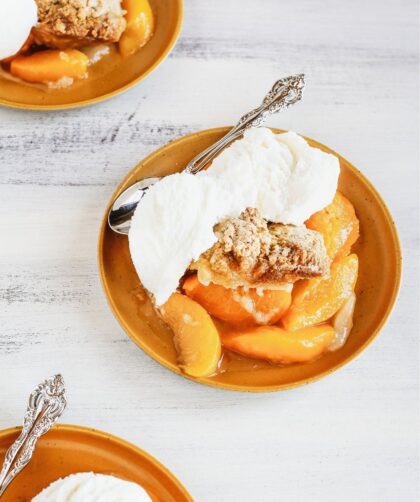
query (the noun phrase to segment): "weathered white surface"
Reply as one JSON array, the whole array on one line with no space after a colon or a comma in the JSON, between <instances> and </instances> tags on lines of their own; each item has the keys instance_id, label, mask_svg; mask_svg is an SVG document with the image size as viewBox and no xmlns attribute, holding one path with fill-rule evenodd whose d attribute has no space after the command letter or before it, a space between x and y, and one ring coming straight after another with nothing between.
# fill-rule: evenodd
<instances>
[{"instance_id":1,"label":"weathered white surface","mask_svg":"<svg viewBox=\"0 0 420 502\"><path fill-rule=\"evenodd\" d=\"M410 502L418 499L418 247L417 2L413 0L302 0L290 3L273 0L186 0L185 24L178 45L164 65L134 89L106 103L85 109L54 113L33 113L0 109L0 371L0 429L20 423L27 394L41 379L60 370L68 383L71 402L64 421L101 428L135 442L160 459L180 477L198 502L329 501ZM307 90L303 103L270 121L271 125L298 131L333 147L359 167L379 189L395 216L403 246L405 274L398 303L389 323L375 343L355 362L319 383L285 393L254 395L223 392L193 384L168 372L138 350L122 331L108 309L98 279L96 259L97 235L104 208L117 183L142 157L173 138L202 128L228 124L255 103L277 78L301 70L307 74Z\"/></svg>"}]
</instances>

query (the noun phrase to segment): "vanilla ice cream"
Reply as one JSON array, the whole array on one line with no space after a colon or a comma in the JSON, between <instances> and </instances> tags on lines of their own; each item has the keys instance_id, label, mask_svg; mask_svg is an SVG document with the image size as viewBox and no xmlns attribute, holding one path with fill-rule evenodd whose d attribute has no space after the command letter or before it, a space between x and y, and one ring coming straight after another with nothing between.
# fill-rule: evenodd
<instances>
[{"instance_id":1,"label":"vanilla ice cream","mask_svg":"<svg viewBox=\"0 0 420 502\"><path fill-rule=\"evenodd\" d=\"M209 169L195 175L180 173L166 177L149 189L134 213L129 234L130 253L138 275L144 287L153 294L157 305L163 304L176 289L182 276L192 260L196 259L217 241L212 227L226 216L238 216L247 207L257 208L266 220L278 223L300 225L314 213L331 203L337 188L339 172L339 162L337 157L312 147L300 136L292 132L277 134L266 128L257 128L247 131L242 139L235 142L215 159Z\"/></svg>"},{"instance_id":2,"label":"vanilla ice cream","mask_svg":"<svg viewBox=\"0 0 420 502\"><path fill-rule=\"evenodd\" d=\"M5 59L16 54L22 47L30 34L32 27L36 25L37 21L37 6L34 0L0 0L0 60Z\"/></svg>"},{"instance_id":3,"label":"vanilla ice cream","mask_svg":"<svg viewBox=\"0 0 420 502\"><path fill-rule=\"evenodd\" d=\"M151 499L143 488L136 483L130 482L108 475L85 472L71 475L55 481L32 499L32 502L91 502L95 501L106 502L151 502Z\"/></svg>"}]
</instances>

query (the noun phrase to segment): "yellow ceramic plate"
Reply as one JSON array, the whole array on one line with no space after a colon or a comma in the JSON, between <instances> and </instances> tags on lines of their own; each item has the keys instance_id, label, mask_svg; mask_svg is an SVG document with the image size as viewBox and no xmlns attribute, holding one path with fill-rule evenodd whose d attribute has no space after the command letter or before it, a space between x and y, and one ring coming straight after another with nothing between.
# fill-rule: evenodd
<instances>
[{"instance_id":1,"label":"yellow ceramic plate","mask_svg":"<svg viewBox=\"0 0 420 502\"><path fill-rule=\"evenodd\" d=\"M328 148L308 138L311 145L335 154L340 159L341 171L338 189L347 196L353 204L360 222L361 235L354 249L360 260L359 278L357 284L357 301L352 332L345 346L336 352L330 353L311 363L280 367L225 352L222 364L222 372L213 377L192 379L199 382L226 389L248 391L271 391L285 389L311 382L334 371L355 357L374 339L390 314L398 292L401 270L401 254L396 230L390 214L382 199L366 178L346 160ZM99 267L104 289L114 314L124 329L134 342L153 358L176 373L182 374L176 363L176 355L171 333L158 318L139 285L139 281L131 261L128 246L128 239L111 231L107 225L108 207L104 216L99 242ZM160 176L179 171L198 153L220 138L229 129L219 128L204 131L186 136L161 148L139 163L125 178L113 196L112 201L118 193L134 182L144 177Z\"/></svg>"},{"instance_id":2,"label":"yellow ceramic plate","mask_svg":"<svg viewBox=\"0 0 420 502\"><path fill-rule=\"evenodd\" d=\"M90 68L88 79L76 82L71 87L59 90L47 91L34 87L6 80L0 76L0 105L29 109L58 109L82 106L98 102L113 96L131 87L144 78L162 62L175 44L181 28L183 8L183 0L149 0L156 18L156 26L154 36L138 53L125 59L121 58L116 49L112 53Z\"/></svg>"},{"instance_id":3,"label":"yellow ceramic plate","mask_svg":"<svg viewBox=\"0 0 420 502\"><path fill-rule=\"evenodd\" d=\"M109 434L92 429L71 425L60 425L55 427L39 440L33 457L29 465L23 470L9 487L2 498L2 502L28 502L38 493L56 479L78 472L94 472L113 475L131 481L136 482L145 488L154 502L192 502L193 500L181 483L162 465L155 459L144 451L125 441ZM17 437L20 432L20 428L15 428L0 431L0 466L8 448Z\"/></svg>"}]
</instances>

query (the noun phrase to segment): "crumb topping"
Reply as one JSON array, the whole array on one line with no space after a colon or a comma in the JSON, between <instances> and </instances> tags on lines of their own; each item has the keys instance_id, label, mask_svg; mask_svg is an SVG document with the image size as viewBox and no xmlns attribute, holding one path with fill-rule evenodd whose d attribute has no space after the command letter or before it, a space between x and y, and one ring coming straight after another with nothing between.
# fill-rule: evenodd
<instances>
[{"instance_id":1,"label":"crumb topping","mask_svg":"<svg viewBox=\"0 0 420 502\"><path fill-rule=\"evenodd\" d=\"M54 38L64 37L68 46L72 39L83 43L91 41L99 41L114 42L118 41L126 26L120 0L36 0L38 8L38 24L34 31L35 38L38 42L50 45L49 40L59 44Z\"/></svg>"},{"instance_id":2,"label":"crumb topping","mask_svg":"<svg viewBox=\"0 0 420 502\"><path fill-rule=\"evenodd\" d=\"M247 208L238 218L227 218L215 227L215 233L219 240L190 267L198 271L200 279L205 282L214 282L230 287L246 286L259 287L272 287L282 282L294 282L298 280L324 275L329 271L330 261L327 255L322 235L303 226L286 225L270 223L263 219L257 209Z\"/></svg>"}]
</instances>

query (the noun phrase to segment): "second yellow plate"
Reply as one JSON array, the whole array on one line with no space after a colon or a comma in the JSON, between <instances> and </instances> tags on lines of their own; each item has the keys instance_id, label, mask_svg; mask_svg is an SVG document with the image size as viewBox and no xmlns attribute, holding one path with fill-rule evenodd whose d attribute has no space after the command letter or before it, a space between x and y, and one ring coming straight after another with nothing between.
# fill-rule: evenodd
<instances>
[{"instance_id":1,"label":"second yellow plate","mask_svg":"<svg viewBox=\"0 0 420 502\"><path fill-rule=\"evenodd\" d=\"M55 480L79 472L93 472L112 475L140 484L149 494L154 502L192 502L193 500L181 483L161 464L154 458L139 448L119 438L101 431L73 425L58 425L39 439L33 458L29 464L10 485L2 498L2 502L28 502L37 494ZM16 428L0 431L0 464L7 450L20 433L21 428Z\"/></svg>"},{"instance_id":2,"label":"second yellow plate","mask_svg":"<svg viewBox=\"0 0 420 502\"><path fill-rule=\"evenodd\" d=\"M111 97L131 87L144 78L160 64L169 53L178 38L181 28L183 12L183 0L149 0L156 19L156 28L152 39L136 54L126 59L121 58L117 51L105 57L92 67L89 78L75 83L70 87L64 89L47 91L27 85L6 80L0 77L0 105L29 109L44 109L48 110L77 107L95 103Z\"/></svg>"}]
</instances>

